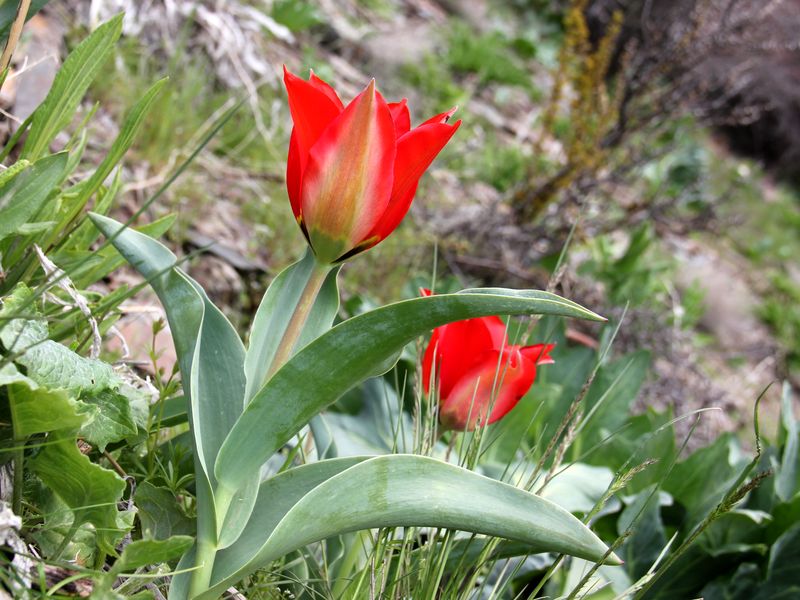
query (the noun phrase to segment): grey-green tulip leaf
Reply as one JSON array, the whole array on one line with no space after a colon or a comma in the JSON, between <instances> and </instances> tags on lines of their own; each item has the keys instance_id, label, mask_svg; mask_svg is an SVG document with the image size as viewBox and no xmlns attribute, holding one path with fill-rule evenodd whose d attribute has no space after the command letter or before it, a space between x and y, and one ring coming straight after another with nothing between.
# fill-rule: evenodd
<instances>
[{"instance_id":1,"label":"grey-green tulip leaf","mask_svg":"<svg viewBox=\"0 0 800 600\"><path fill-rule=\"evenodd\" d=\"M263 385L289 321L289 317L295 309L311 273L315 267L313 254L309 249L303 258L280 272L270 285L262 300L254 319L250 334L245 366L247 381L247 400L251 399ZM296 345L297 349L301 348L330 328L339 307L339 295L337 281L339 267L335 267L327 276L308 316L301 335Z\"/></svg>"},{"instance_id":2,"label":"grey-green tulip leaf","mask_svg":"<svg viewBox=\"0 0 800 600\"><path fill-rule=\"evenodd\" d=\"M215 469L222 495L233 495L237 489L253 478L265 461L315 415L339 398L344 392L373 375L379 374L386 364L405 344L441 325L464 319L501 314L514 315L544 314L598 320L602 317L554 294L541 291L470 290L460 293L418 298L389 305L360 315L339 324L303 348L277 372L269 380L251 401L220 449Z\"/></svg>"},{"instance_id":3,"label":"grey-green tulip leaf","mask_svg":"<svg viewBox=\"0 0 800 600\"><path fill-rule=\"evenodd\" d=\"M600 539L570 513L551 502L523 490L431 458L411 455L387 455L364 460L359 458L324 461L290 471L264 483L246 531L235 544L217 555L209 592L198 597L204 600L215 598L230 585L250 572L311 543L342 533L370 528L412 526L456 529L508 539L526 544L529 552L559 552L595 561L619 562ZM319 483L304 494L300 494L316 477ZM347 464L347 460L356 462L337 474L331 472Z\"/></svg>"},{"instance_id":4,"label":"grey-green tulip leaf","mask_svg":"<svg viewBox=\"0 0 800 600\"><path fill-rule=\"evenodd\" d=\"M234 545L219 552L215 561L214 571L217 581L232 582L239 572L246 568L271 532L295 504L313 489L328 479L365 460L367 457L351 457L312 463L288 470L265 481L260 485L256 504L245 529ZM173 577L170 587L169 596L170 600L185 600L188 596L190 573L184 572ZM193 555L190 551L181 562L179 569L188 567L193 562ZM216 588L223 584L217 583Z\"/></svg>"},{"instance_id":5,"label":"grey-green tulip leaf","mask_svg":"<svg viewBox=\"0 0 800 600\"><path fill-rule=\"evenodd\" d=\"M185 394L190 398L188 411L194 437L198 500L201 507L198 530L209 531L213 526L216 536L221 524L217 522L212 498L214 486L213 465L218 451L225 437L243 410L245 385L244 364L244 347L233 326L208 298L200 286L178 268L176 256L157 241L104 216L91 214L90 218L123 256L149 281L165 308L179 361ZM258 485L252 482L240 488L232 500L233 514L242 510L249 515Z\"/></svg>"}]
</instances>

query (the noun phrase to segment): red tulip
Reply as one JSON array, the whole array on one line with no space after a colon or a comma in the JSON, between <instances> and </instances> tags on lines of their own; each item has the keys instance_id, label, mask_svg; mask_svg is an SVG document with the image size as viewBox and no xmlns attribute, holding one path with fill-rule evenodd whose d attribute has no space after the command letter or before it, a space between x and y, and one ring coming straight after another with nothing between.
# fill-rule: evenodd
<instances>
[{"instance_id":1,"label":"red tulip","mask_svg":"<svg viewBox=\"0 0 800 600\"><path fill-rule=\"evenodd\" d=\"M435 116L412 130L406 100L388 104L376 90L374 80L345 107L333 88L312 72L307 82L283 68L293 125L287 165L287 188L293 212L318 260L324 263L337 263L372 247L388 236L399 224L409 209L421 176L462 123L447 124L455 109Z\"/></svg>"},{"instance_id":2,"label":"red tulip","mask_svg":"<svg viewBox=\"0 0 800 600\"><path fill-rule=\"evenodd\" d=\"M549 354L553 344L540 344L529 346L507 345L506 326L499 317L493 316L454 322L435 329L425 352L422 365L423 386L426 393L430 393L431 377L434 367L439 396L439 419L446 429L473 430L479 425L491 424L505 416L529 390L535 380L537 365L554 363ZM429 291L423 289L423 295L430 295Z\"/></svg>"}]
</instances>

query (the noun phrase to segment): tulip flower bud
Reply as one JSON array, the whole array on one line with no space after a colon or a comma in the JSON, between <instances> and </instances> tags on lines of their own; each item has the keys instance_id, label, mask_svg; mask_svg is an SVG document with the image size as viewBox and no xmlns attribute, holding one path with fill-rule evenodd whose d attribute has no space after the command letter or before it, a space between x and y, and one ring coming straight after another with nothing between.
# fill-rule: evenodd
<instances>
[{"instance_id":1,"label":"tulip flower bud","mask_svg":"<svg viewBox=\"0 0 800 600\"><path fill-rule=\"evenodd\" d=\"M293 123L287 166L287 188L293 212L318 261L328 264L338 263L372 247L388 236L399 224L411 205L420 177L456 131L461 122L446 124L455 109L436 116L412 130L406 100L388 104L375 88L374 80L345 107L332 87L312 72L308 82L283 69Z\"/></svg>"},{"instance_id":2,"label":"tulip flower bud","mask_svg":"<svg viewBox=\"0 0 800 600\"><path fill-rule=\"evenodd\" d=\"M423 386L426 393L430 393L432 385L438 386L439 418L444 429L473 430L477 427L493 423L505 416L530 389L536 378L537 365L553 363L549 353L553 349L553 344L539 344L531 346L507 345L506 324L496 316L459 321L436 328L427 346L422 365Z\"/></svg>"}]
</instances>

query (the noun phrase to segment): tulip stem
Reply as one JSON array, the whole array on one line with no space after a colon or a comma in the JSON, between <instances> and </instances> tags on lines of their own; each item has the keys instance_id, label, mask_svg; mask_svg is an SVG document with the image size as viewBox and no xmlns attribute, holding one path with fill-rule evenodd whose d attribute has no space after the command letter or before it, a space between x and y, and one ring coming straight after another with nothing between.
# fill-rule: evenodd
<instances>
[{"instance_id":1,"label":"tulip stem","mask_svg":"<svg viewBox=\"0 0 800 600\"><path fill-rule=\"evenodd\" d=\"M294 349L300 336L322 286L332 267L315 261L309 274L308 279L293 312L276 352L272 363L268 372L267 379L271 376L291 358Z\"/></svg>"}]
</instances>

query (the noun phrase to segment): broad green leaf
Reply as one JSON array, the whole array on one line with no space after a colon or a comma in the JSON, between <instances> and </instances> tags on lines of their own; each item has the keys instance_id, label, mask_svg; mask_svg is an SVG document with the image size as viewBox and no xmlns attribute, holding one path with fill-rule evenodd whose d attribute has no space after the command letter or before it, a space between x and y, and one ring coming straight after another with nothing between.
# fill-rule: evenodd
<instances>
[{"instance_id":1,"label":"broad green leaf","mask_svg":"<svg viewBox=\"0 0 800 600\"><path fill-rule=\"evenodd\" d=\"M214 570L220 580L231 577L238 571L246 567L255 554L261 547L269 534L296 503L313 489L326 480L363 461L366 457L353 457L312 463L288 470L269 479L260 484L257 500L248 522L248 526L234 544L218 553ZM172 578L169 596L170 600L187 598L190 573L181 573ZM191 552L183 558L179 567L186 567L190 565Z\"/></svg>"},{"instance_id":2,"label":"broad green leaf","mask_svg":"<svg viewBox=\"0 0 800 600\"><path fill-rule=\"evenodd\" d=\"M663 489L669 493L686 508L687 515L682 527L685 532L703 519L725 495L742 470L740 466L732 464L731 449L731 435L723 434L712 444L696 451L673 468L663 485Z\"/></svg>"},{"instance_id":3,"label":"broad green leaf","mask_svg":"<svg viewBox=\"0 0 800 600\"><path fill-rule=\"evenodd\" d=\"M791 591L796 595L789 595L781 596L788 598L792 597L796 598L800 591L800 575L797 567L800 562L800 523L797 523L780 537L771 548L769 562L767 568L767 582L776 590Z\"/></svg>"},{"instance_id":4,"label":"broad green leaf","mask_svg":"<svg viewBox=\"0 0 800 600\"><path fill-rule=\"evenodd\" d=\"M198 455L209 477L213 477L213 463L220 444L242 411L244 399L244 348L236 332L221 312L213 305L199 286L177 267L177 257L163 245L144 234L128 228L113 219L90 213L91 220L112 242L115 248L149 281L165 308L179 361L185 394L190 398L190 414L196 438Z\"/></svg>"},{"instance_id":5,"label":"broad green leaf","mask_svg":"<svg viewBox=\"0 0 800 600\"><path fill-rule=\"evenodd\" d=\"M591 466L581 463L574 463L560 467L558 474L550 481L540 495L572 513L588 513L603 496L612 482L614 477L613 472L606 467ZM531 489L536 490L544 480L544 475L541 475Z\"/></svg>"},{"instance_id":6,"label":"broad green leaf","mask_svg":"<svg viewBox=\"0 0 800 600\"><path fill-rule=\"evenodd\" d=\"M40 527L31 528L31 537L36 541L37 547L44 556L54 556L70 530L74 517L73 513L57 494L36 477L31 477L26 481L25 499L40 512L42 520ZM67 546L64 556L68 556L79 564L91 564L92 559L98 551L97 537L91 524L83 523L78 529Z\"/></svg>"},{"instance_id":7,"label":"broad green leaf","mask_svg":"<svg viewBox=\"0 0 800 600\"><path fill-rule=\"evenodd\" d=\"M607 466L615 470L623 469L627 470L648 460L658 461L636 475L626 487L626 492L635 493L654 483L659 482L667 475L676 451L674 430L670 424L671 416L667 413L657 413L650 408L643 414L628 418L624 428L619 430L599 448L586 457L587 462L600 466Z\"/></svg>"},{"instance_id":8,"label":"broad green leaf","mask_svg":"<svg viewBox=\"0 0 800 600\"><path fill-rule=\"evenodd\" d=\"M790 501L800 487L798 480L800 474L799 437L798 424L793 413L791 386L787 380L783 386L781 409L781 422L785 435L785 440L782 459L775 476L775 492L779 499L784 502Z\"/></svg>"},{"instance_id":9,"label":"broad green leaf","mask_svg":"<svg viewBox=\"0 0 800 600\"><path fill-rule=\"evenodd\" d=\"M247 378L247 388L246 397L249 401L264 384L279 344L284 334L291 315L295 309L311 272L315 266L315 260L310 248L301 260L291 265L279 273L270 285L262 300L254 319L250 334L245 367ZM331 327L339 306L339 296L337 283L338 267L331 270L324 283L310 312L296 348L302 348Z\"/></svg>"},{"instance_id":10,"label":"broad green leaf","mask_svg":"<svg viewBox=\"0 0 800 600\"><path fill-rule=\"evenodd\" d=\"M702 597L708 600L793 600L800 596L800 574L796 566L800 560L800 524L796 524L776 541L771 549L765 577L757 566L751 563L742 563L732 577L720 577L713 583L704 587L702 591ZM723 568L706 573L724 573ZM666 590L660 597L670 598Z\"/></svg>"},{"instance_id":11,"label":"broad green leaf","mask_svg":"<svg viewBox=\"0 0 800 600\"><path fill-rule=\"evenodd\" d=\"M0 368L0 387L7 386L10 411L16 434L22 437L64 429L77 429L83 421L83 416L78 412L80 407L64 390L52 390L40 387L32 380L19 373L11 363Z\"/></svg>"},{"instance_id":12,"label":"broad green leaf","mask_svg":"<svg viewBox=\"0 0 800 600\"><path fill-rule=\"evenodd\" d=\"M115 442L136 434L137 428L132 416L129 399L121 394L110 389L106 389L95 394L81 396L82 405L81 410L85 420L80 429L80 435L103 452L109 443Z\"/></svg>"},{"instance_id":13,"label":"broad green leaf","mask_svg":"<svg viewBox=\"0 0 800 600\"><path fill-rule=\"evenodd\" d=\"M110 569L101 573L94 578L94 588L90 597L94 600L123 600L127 598L153 598L152 592L145 596L138 594L132 596L119 594L111 589L117 579L146 566L155 566L177 558L192 546L194 539L188 536L174 536L164 540L139 540L133 541L126 545L120 556Z\"/></svg>"},{"instance_id":14,"label":"broad green leaf","mask_svg":"<svg viewBox=\"0 0 800 600\"><path fill-rule=\"evenodd\" d=\"M33 292L23 284L19 284L11 295L5 299L0 314L0 341L13 358L14 362L25 367L27 376L41 386L50 389L63 389L77 397L82 394L95 394L107 389L119 386L121 382L109 364L80 356L68 348L49 339L47 323L36 310ZM22 314L26 318L13 318Z\"/></svg>"},{"instance_id":15,"label":"broad green leaf","mask_svg":"<svg viewBox=\"0 0 800 600\"><path fill-rule=\"evenodd\" d=\"M703 587L700 597L704 600L752 600L758 597L759 586L763 586L762 577L758 565L751 563L741 563L732 576L725 575Z\"/></svg>"},{"instance_id":16,"label":"broad green leaf","mask_svg":"<svg viewBox=\"0 0 800 600\"><path fill-rule=\"evenodd\" d=\"M67 153L60 153L40 159L20 173L0 189L0 213L4 216L0 220L0 240L18 232L22 226L35 217L47 201L53 191L60 182L65 171L67 157Z\"/></svg>"},{"instance_id":17,"label":"broad green leaf","mask_svg":"<svg viewBox=\"0 0 800 600\"><path fill-rule=\"evenodd\" d=\"M76 394L86 393L93 394L118 385L119 380L110 365L99 360L82 357L64 346L50 339L30 347L16 362L26 367L29 377L41 385L50 388L62 388Z\"/></svg>"},{"instance_id":18,"label":"broad green leaf","mask_svg":"<svg viewBox=\"0 0 800 600\"><path fill-rule=\"evenodd\" d=\"M76 523L90 523L96 527L98 546L107 554L115 554L115 541L125 532L119 528L117 505L125 488L125 482L115 473L91 462L78 448L74 436L64 436L53 433L47 438L47 443L29 463L32 469L44 483L48 487L72 510Z\"/></svg>"},{"instance_id":19,"label":"broad green leaf","mask_svg":"<svg viewBox=\"0 0 800 600\"><path fill-rule=\"evenodd\" d=\"M766 541L770 544L796 523L800 522L800 495L796 495L790 502L774 505L771 510L771 514L773 518L772 522L768 525L766 533Z\"/></svg>"},{"instance_id":20,"label":"broad green leaf","mask_svg":"<svg viewBox=\"0 0 800 600\"><path fill-rule=\"evenodd\" d=\"M36 159L45 153L54 137L70 123L81 100L102 66L109 57L121 33L123 15L119 14L100 26L71 52L57 74L45 100L35 111L21 158Z\"/></svg>"},{"instance_id":21,"label":"broad green leaf","mask_svg":"<svg viewBox=\"0 0 800 600\"><path fill-rule=\"evenodd\" d=\"M456 294L440 295L409 300L386 306L355 317L339 324L303 348L279 370L255 396L233 428L221 448L215 469L219 483L230 495L258 472L261 464L315 415L361 381L378 374L405 344L443 324L464 319L499 314L520 315L549 314L598 320L602 318L576 304L546 292L505 290L466 291Z\"/></svg>"},{"instance_id":22,"label":"broad green leaf","mask_svg":"<svg viewBox=\"0 0 800 600\"><path fill-rule=\"evenodd\" d=\"M601 560L608 549L593 533L567 511L548 501L515 487L482 476L462 468L426 457L409 455L387 455L363 461L321 482L293 505L274 489L265 495L261 494L246 531L236 544L218 555L212 576L212 589L199 598L212 598L245 574L308 544L342 533L370 528L414 526L456 529L527 543L533 552L560 552L596 561ZM291 507L282 516L273 503ZM261 513L262 496L269 506ZM617 564L617 558L611 557L608 561Z\"/></svg>"},{"instance_id":23,"label":"broad green leaf","mask_svg":"<svg viewBox=\"0 0 800 600\"><path fill-rule=\"evenodd\" d=\"M165 308L178 358L184 390L189 399L189 414L194 442L197 482L199 534L217 537L225 524L222 518L217 520L213 496L215 484L213 467L220 445L242 412L245 398L244 347L233 326L208 298L199 285L177 268L177 257L162 244L109 218L90 213L91 219L102 233L111 240L115 248L149 281ZM231 495L233 516L241 509L249 515L257 490L257 478L252 477L248 485Z\"/></svg>"},{"instance_id":24,"label":"broad green leaf","mask_svg":"<svg viewBox=\"0 0 800 600\"><path fill-rule=\"evenodd\" d=\"M370 378L356 389L351 391L348 395L357 398L360 409L356 415L336 412L325 413L325 419L329 428L333 430L333 436L339 456L374 455L396 452L403 453L411 452L414 447L414 427L410 415L401 409L400 402L394 387L383 378ZM446 451L446 445L440 444L442 450Z\"/></svg>"},{"instance_id":25,"label":"broad green leaf","mask_svg":"<svg viewBox=\"0 0 800 600\"><path fill-rule=\"evenodd\" d=\"M178 535L194 534L194 522L183 513L174 494L168 489L155 486L145 481L137 486L134 497L138 517L140 521L142 533L145 539L162 540Z\"/></svg>"},{"instance_id":26,"label":"broad green leaf","mask_svg":"<svg viewBox=\"0 0 800 600\"><path fill-rule=\"evenodd\" d=\"M125 547L120 557L113 565L111 572L115 575L125 572L131 572L139 568L150 565L155 565L169 561L179 557L191 546L194 540L191 536L177 535L163 540L141 540L133 541Z\"/></svg>"}]
</instances>

